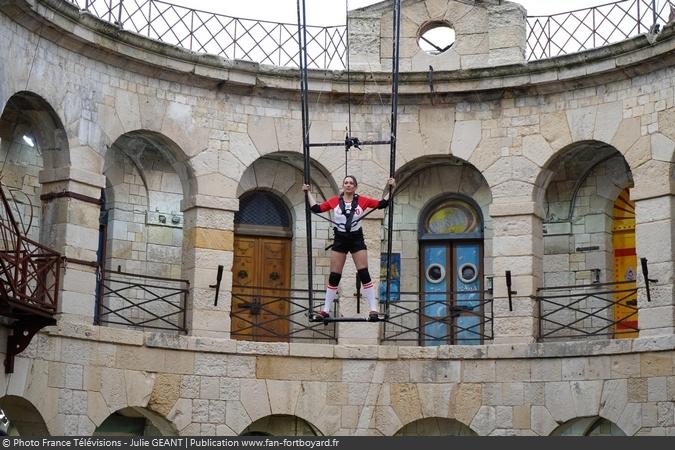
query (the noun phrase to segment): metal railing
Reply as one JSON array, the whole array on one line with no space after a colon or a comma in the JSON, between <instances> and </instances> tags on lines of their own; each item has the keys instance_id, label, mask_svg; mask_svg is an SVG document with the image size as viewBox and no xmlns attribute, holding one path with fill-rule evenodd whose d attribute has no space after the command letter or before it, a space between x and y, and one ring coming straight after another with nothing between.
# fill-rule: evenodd
<instances>
[{"instance_id":1,"label":"metal railing","mask_svg":"<svg viewBox=\"0 0 675 450\"><path fill-rule=\"evenodd\" d=\"M662 25L668 22L673 4L672 0L622 0L616 2L552 15L527 17L527 48L528 60L538 60L582 51L611 44L652 30L658 31L656 25Z\"/></svg>"},{"instance_id":2,"label":"metal railing","mask_svg":"<svg viewBox=\"0 0 675 450\"><path fill-rule=\"evenodd\" d=\"M189 288L189 281L185 280L141 275L119 271L113 272L105 272L100 282L97 315L95 321L96 325L117 325L152 330L162 330L182 332L186 332L186 305Z\"/></svg>"},{"instance_id":3,"label":"metal railing","mask_svg":"<svg viewBox=\"0 0 675 450\"><path fill-rule=\"evenodd\" d=\"M158 0L66 0L82 10L126 30L199 53L215 54L231 60L238 59L285 67L299 67L299 58L297 35L297 24L283 23L234 17L185 7ZM661 25L669 22L673 0L622 0L602 5L551 15L527 17L527 60L538 60L582 51L611 44L655 29L655 24ZM324 27L307 26L308 68L345 70L347 45L346 25Z\"/></svg>"},{"instance_id":4,"label":"metal railing","mask_svg":"<svg viewBox=\"0 0 675 450\"><path fill-rule=\"evenodd\" d=\"M638 324L637 289L635 281L602 283L574 286L540 287L533 299L538 303L539 319L539 341L560 339L599 338L626 337L636 336L639 331Z\"/></svg>"},{"instance_id":5,"label":"metal railing","mask_svg":"<svg viewBox=\"0 0 675 450\"><path fill-rule=\"evenodd\" d=\"M233 285L232 290L231 325L231 335L234 339L271 342L291 342L298 341L324 342L337 343L336 327L335 323L325 324L321 322L312 322L308 316L309 298L307 289L286 289L252 286ZM324 296L324 291L313 291L314 299ZM318 311L322 304L315 301L315 307ZM336 301L334 313L335 316L338 306Z\"/></svg>"},{"instance_id":6,"label":"metal railing","mask_svg":"<svg viewBox=\"0 0 675 450\"><path fill-rule=\"evenodd\" d=\"M299 67L299 48L297 39L298 25L233 17L185 7L157 0L68 0L69 2L101 19L115 24L122 29L199 53L218 55L231 60L245 60L278 66ZM307 59L309 68L342 70L346 65L346 26L307 26Z\"/></svg>"},{"instance_id":7,"label":"metal railing","mask_svg":"<svg viewBox=\"0 0 675 450\"><path fill-rule=\"evenodd\" d=\"M48 316L56 313L57 307L61 261L61 257L59 253L39 243L24 236L14 216L16 208L11 207L4 188L0 185L0 256L0 296L3 302L7 302L9 310L17 310L26 313L37 313Z\"/></svg>"},{"instance_id":8,"label":"metal railing","mask_svg":"<svg viewBox=\"0 0 675 450\"><path fill-rule=\"evenodd\" d=\"M410 292L401 292L398 299L389 303L389 317L382 325L382 341L428 346L437 345L478 345L494 338L492 307L493 303L491 291L463 291L461 292L430 292L426 293Z\"/></svg>"}]
</instances>

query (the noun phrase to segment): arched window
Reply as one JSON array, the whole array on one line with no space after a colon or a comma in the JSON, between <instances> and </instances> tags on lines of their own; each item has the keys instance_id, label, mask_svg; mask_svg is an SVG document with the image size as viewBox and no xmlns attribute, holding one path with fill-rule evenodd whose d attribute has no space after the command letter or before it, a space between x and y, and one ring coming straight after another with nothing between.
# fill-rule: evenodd
<instances>
[{"instance_id":1,"label":"arched window","mask_svg":"<svg viewBox=\"0 0 675 450\"><path fill-rule=\"evenodd\" d=\"M266 191L255 191L244 195L241 199L239 211L235 213L234 221L237 233L274 236L286 236L290 237L292 233L291 226L291 218L287 206L275 195Z\"/></svg>"},{"instance_id":2,"label":"arched window","mask_svg":"<svg viewBox=\"0 0 675 450\"><path fill-rule=\"evenodd\" d=\"M452 197L433 202L422 212L422 223L420 227L420 239L451 239L474 238L482 238L483 234L483 220L479 209L472 200L462 197Z\"/></svg>"}]
</instances>

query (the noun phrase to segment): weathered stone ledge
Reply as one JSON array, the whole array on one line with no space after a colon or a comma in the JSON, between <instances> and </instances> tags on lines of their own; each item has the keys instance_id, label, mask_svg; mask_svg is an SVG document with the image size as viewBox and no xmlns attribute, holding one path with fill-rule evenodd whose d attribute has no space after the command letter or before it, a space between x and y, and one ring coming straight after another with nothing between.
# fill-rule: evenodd
<instances>
[{"instance_id":1,"label":"weathered stone ledge","mask_svg":"<svg viewBox=\"0 0 675 450\"><path fill-rule=\"evenodd\" d=\"M298 343L274 343L256 342L140 331L80 324L63 323L46 329L50 336L102 342L133 346L198 352L263 356L283 356L317 358L329 358L353 360L429 359L451 360L458 359L515 359L577 357L667 351L675 349L675 335L638 338L634 339L556 342L544 343L494 344L475 346L449 346L427 347L359 345L341 345Z\"/></svg>"},{"instance_id":2,"label":"weathered stone ledge","mask_svg":"<svg viewBox=\"0 0 675 450\"><path fill-rule=\"evenodd\" d=\"M290 91L298 91L298 69L262 65L248 61L230 60L214 55L200 54L120 29L87 13L81 13L73 5L57 0L24 0L0 5L0 11L41 36L79 53L150 76L173 80L179 79L195 85L219 89L226 85L231 89L244 88L263 88ZM578 53L522 64L454 71L434 72L434 91L441 100L444 94L472 94L515 88L527 88L541 93L558 91L582 84L606 83L608 78L623 79L667 66L675 60L675 26L669 25L657 36L641 35L618 43ZM390 88L388 82L389 72L369 73L352 71L350 75L351 95L374 94L388 95ZM309 74L309 90L340 95L347 94L347 72L312 70ZM420 71L400 74L400 95L429 95L428 73Z\"/></svg>"}]
</instances>

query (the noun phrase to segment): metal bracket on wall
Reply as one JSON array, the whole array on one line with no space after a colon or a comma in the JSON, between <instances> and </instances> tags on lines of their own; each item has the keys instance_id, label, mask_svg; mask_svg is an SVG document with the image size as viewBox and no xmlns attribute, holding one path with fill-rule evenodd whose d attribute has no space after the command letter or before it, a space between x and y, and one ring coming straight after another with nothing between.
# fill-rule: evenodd
<instances>
[{"instance_id":1,"label":"metal bracket on wall","mask_svg":"<svg viewBox=\"0 0 675 450\"><path fill-rule=\"evenodd\" d=\"M41 329L46 326L56 325L56 320L52 318L40 317L33 317L29 319L19 319L11 326L12 332L8 337L7 342L7 351L5 361L5 373L13 373L14 369L14 362L15 356L21 353L30 343L34 335Z\"/></svg>"},{"instance_id":2,"label":"metal bracket on wall","mask_svg":"<svg viewBox=\"0 0 675 450\"><path fill-rule=\"evenodd\" d=\"M219 293L224 267L223 265L218 265L217 274L216 284L210 285L209 286L210 288L214 288L216 289L214 302L214 306L217 306L218 302Z\"/></svg>"},{"instance_id":3,"label":"metal bracket on wall","mask_svg":"<svg viewBox=\"0 0 675 450\"><path fill-rule=\"evenodd\" d=\"M511 271L507 270L505 273L507 290L509 305L509 311L513 311L512 300L512 295L517 295L517 291L513 291L512 288L512 282Z\"/></svg>"},{"instance_id":4,"label":"metal bracket on wall","mask_svg":"<svg viewBox=\"0 0 675 450\"><path fill-rule=\"evenodd\" d=\"M648 262L647 258L643 257L644 258L640 258L642 270L645 281L645 286L647 297L647 302L651 302L650 283L654 283L658 282L658 279L650 279L649 276L648 266Z\"/></svg>"}]
</instances>

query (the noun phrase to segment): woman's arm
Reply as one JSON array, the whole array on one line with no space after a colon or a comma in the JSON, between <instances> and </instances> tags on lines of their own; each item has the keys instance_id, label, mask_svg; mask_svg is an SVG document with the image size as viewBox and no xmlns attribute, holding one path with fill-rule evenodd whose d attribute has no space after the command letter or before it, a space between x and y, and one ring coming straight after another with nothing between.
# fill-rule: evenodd
<instances>
[{"instance_id":1,"label":"woman's arm","mask_svg":"<svg viewBox=\"0 0 675 450\"><path fill-rule=\"evenodd\" d=\"M311 187L307 184L303 184L302 187L302 191L304 191L307 195L309 203L310 208L313 208L318 203L315 199L311 191Z\"/></svg>"}]
</instances>

